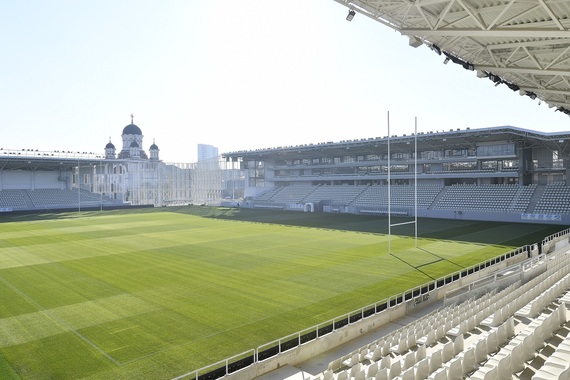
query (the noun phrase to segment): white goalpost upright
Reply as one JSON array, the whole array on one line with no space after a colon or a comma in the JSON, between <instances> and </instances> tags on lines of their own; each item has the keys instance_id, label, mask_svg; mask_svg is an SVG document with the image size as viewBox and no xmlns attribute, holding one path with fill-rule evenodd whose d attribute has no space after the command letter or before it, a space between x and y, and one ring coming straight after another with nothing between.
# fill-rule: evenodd
<instances>
[{"instance_id":1,"label":"white goalpost upright","mask_svg":"<svg viewBox=\"0 0 570 380\"><path fill-rule=\"evenodd\" d=\"M388 199L388 253L391 254L391 231L393 227L410 224L415 224L415 234L414 238L415 242L415 248L418 248L418 231L417 214L418 216L417 207L417 117L415 117L414 144L414 220L412 221L398 223L392 224L391 215L391 149L390 144L391 140L390 127L390 116L388 110L387 117L387 129L388 133L387 156L388 154L387 163L387 170L388 192L387 191Z\"/></svg>"}]
</instances>

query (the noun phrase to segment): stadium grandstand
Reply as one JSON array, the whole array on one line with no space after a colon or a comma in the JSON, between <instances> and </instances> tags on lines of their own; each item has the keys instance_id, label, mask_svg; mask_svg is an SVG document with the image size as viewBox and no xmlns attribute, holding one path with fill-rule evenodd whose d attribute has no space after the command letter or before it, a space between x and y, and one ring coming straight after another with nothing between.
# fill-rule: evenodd
<instances>
[{"instance_id":1,"label":"stadium grandstand","mask_svg":"<svg viewBox=\"0 0 570 380\"><path fill-rule=\"evenodd\" d=\"M123 147L118 153L112 141L107 142L103 154L57 150L51 151L39 151L35 149L0 149L0 212L67 209L127 207L132 206L152 206L159 207L171 205L198 204L219 204L225 193L221 187L227 179L222 175L229 171L223 171L223 161L216 159L192 163L166 163L159 159L159 147L153 142L149 149L149 155L142 149L143 137L141 129L134 124L131 116L131 123L124 127L122 134Z\"/></svg>"},{"instance_id":2,"label":"stadium grandstand","mask_svg":"<svg viewBox=\"0 0 570 380\"><path fill-rule=\"evenodd\" d=\"M422 132L411 135L374 137L347 141L331 142L226 153L228 160L241 162L247 173L248 184L244 191L247 197L243 207L367 214L385 214L389 212L398 215L414 216L416 212L421 217L519 222L570 224L570 189L567 185L570 178L570 132L544 133L507 126L492 128ZM387 197L390 189L390 205Z\"/></svg>"}]
</instances>

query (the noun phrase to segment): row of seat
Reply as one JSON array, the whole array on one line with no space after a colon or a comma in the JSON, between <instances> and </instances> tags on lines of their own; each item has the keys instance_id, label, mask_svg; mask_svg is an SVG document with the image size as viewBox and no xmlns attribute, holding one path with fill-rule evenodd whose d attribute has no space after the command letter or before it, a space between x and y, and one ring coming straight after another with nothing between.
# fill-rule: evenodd
<instances>
[{"instance_id":1,"label":"row of seat","mask_svg":"<svg viewBox=\"0 0 570 380\"><path fill-rule=\"evenodd\" d=\"M444 210L459 209L488 212L523 212L546 213L570 213L570 187L559 185L548 185L533 210L529 210L532 197L537 187L535 184L524 186L509 184L487 184L478 186L472 185L456 185L445 187L437 185L418 185L417 192L417 203L419 209L440 209ZM328 200L335 204L350 205L362 208L387 208L387 186L310 186L287 186L273 189L259 196L255 201L267 201L277 203L291 203L318 202L322 200ZM416 196L414 187L406 185L396 185L391 187L391 207L411 207L414 203Z\"/></svg>"},{"instance_id":2,"label":"row of seat","mask_svg":"<svg viewBox=\"0 0 570 380\"><path fill-rule=\"evenodd\" d=\"M388 186L371 186L354 201L353 205L360 207L388 207ZM416 189L412 186L392 186L390 192L391 206L403 206L408 207L414 204L416 193ZM434 201L443 188L442 186L434 185L418 185L417 192L417 202L419 208L427 209Z\"/></svg>"},{"instance_id":3,"label":"row of seat","mask_svg":"<svg viewBox=\"0 0 570 380\"><path fill-rule=\"evenodd\" d=\"M403 327L380 339L366 346L330 363L328 369L333 371L351 364L347 359L355 360L356 356L361 360L381 361L388 355L392 354L401 355L418 346L430 346L447 335L456 337L461 336L466 328L473 327L487 317L491 312L491 308L518 284L514 284L499 293L490 292L476 300L469 300L459 305L451 305L435 311L411 324Z\"/></svg>"},{"instance_id":4,"label":"row of seat","mask_svg":"<svg viewBox=\"0 0 570 380\"><path fill-rule=\"evenodd\" d=\"M526 361L532 360L536 356L536 351L543 347L547 339L567 321L565 306L560 305L553 311L548 313L543 313L530 324L525 330L520 333L506 345L500 344L490 352L488 343L487 348L488 354L495 354L471 375L471 379L478 380L511 380L513 374L524 370ZM478 363L483 362L485 358L479 358Z\"/></svg>"},{"instance_id":5,"label":"row of seat","mask_svg":"<svg viewBox=\"0 0 570 380\"><path fill-rule=\"evenodd\" d=\"M513 199L510 206L509 211L512 212L525 212L528 208L530 204L532 196L536 189L536 184L532 184L527 186L521 187Z\"/></svg>"},{"instance_id":6,"label":"row of seat","mask_svg":"<svg viewBox=\"0 0 570 380\"><path fill-rule=\"evenodd\" d=\"M310 186L287 186L284 187L270 199L272 202L289 203L299 203L311 193L316 190L316 187Z\"/></svg>"},{"instance_id":7,"label":"row of seat","mask_svg":"<svg viewBox=\"0 0 570 380\"><path fill-rule=\"evenodd\" d=\"M480 210L507 211L520 188L519 186L499 185L484 185L480 186L466 185L458 185L450 187L437 202L434 207L437 209L457 209L459 204L461 208L473 210Z\"/></svg>"},{"instance_id":8,"label":"row of seat","mask_svg":"<svg viewBox=\"0 0 570 380\"><path fill-rule=\"evenodd\" d=\"M532 380L568 379L570 378L570 335L567 335L565 339L560 343L554 352L546 360L543 366L536 372L532 378Z\"/></svg>"},{"instance_id":9,"label":"row of seat","mask_svg":"<svg viewBox=\"0 0 570 380\"><path fill-rule=\"evenodd\" d=\"M464 377L478 368L479 363L486 361L489 356L498 351L499 346L506 343L510 337L514 336L514 320L511 318L498 327L485 332L481 335L477 341L448 360L439 368L429 374L428 379L459 379ZM426 379L424 375L419 376L415 376L414 379L419 378ZM415 375L420 375L417 371Z\"/></svg>"},{"instance_id":10,"label":"row of seat","mask_svg":"<svg viewBox=\"0 0 570 380\"><path fill-rule=\"evenodd\" d=\"M319 202L323 200L332 200L336 203L342 204L344 205L352 203L358 195L362 193L366 188L366 186L320 186L312 193L307 196L302 202L311 202L315 203Z\"/></svg>"},{"instance_id":11,"label":"row of seat","mask_svg":"<svg viewBox=\"0 0 570 380\"><path fill-rule=\"evenodd\" d=\"M460 305L452 305L434 312L366 346L330 363L326 371L314 379L332 380L345 379L450 379L461 378L471 373L474 379L509 378L524 368L524 361L532 359L548 337L567 321L565 304L554 306L553 302L570 288L570 262L568 254L559 254L549 261L547 270L521 286L518 281L497 294L488 294L476 300L469 300ZM515 334L515 317L534 318L523 332ZM464 334L478 332L478 339L464 349ZM439 365L440 354L442 359Z\"/></svg>"},{"instance_id":12,"label":"row of seat","mask_svg":"<svg viewBox=\"0 0 570 380\"><path fill-rule=\"evenodd\" d=\"M23 190L2 190L0 193L0 208L26 208L27 204L25 199Z\"/></svg>"},{"instance_id":13,"label":"row of seat","mask_svg":"<svg viewBox=\"0 0 570 380\"><path fill-rule=\"evenodd\" d=\"M0 191L0 208L27 209L32 207L39 208L67 205L77 205L80 201L83 205L88 204L97 205L102 201L106 203L115 203L115 201L108 197L82 190L79 192L75 190L45 189L39 189L35 190L4 190Z\"/></svg>"},{"instance_id":14,"label":"row of seat","mask_svg":"<svg viewBox=\"0 0 570 380\"><path fill-rule=\"evenodd\" d=\"M570 198L570 187L566 186L562 183L548 184L541 198L538 202L535 208L535 212L542 213L552 211L560 213L570 213L570 202L568 201Z\"/></svg>"}]
</instances>

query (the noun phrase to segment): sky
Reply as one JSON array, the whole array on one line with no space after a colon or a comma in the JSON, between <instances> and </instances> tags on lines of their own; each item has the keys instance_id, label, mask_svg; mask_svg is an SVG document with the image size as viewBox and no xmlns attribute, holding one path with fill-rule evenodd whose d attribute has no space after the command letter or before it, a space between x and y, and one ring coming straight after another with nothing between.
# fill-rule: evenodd
<instances>
[{"instance_id":1,"label":"sky","mask_svg":"<svg viewBox=\"0 0 570 380\"><path fill-rule=\"evenodd\" d=\"M146 151L154 140L160 149L160 158L167 162L196 162L198 143L218 146L220 153L242 150L386 136L389 115L391 135L412 134L416 117L418 132L482 128L507 125L545 132L570 131L570 117L510 90L504 84L498 87L455 64L443 65L443 59L425 46L411 48L405 36L360 14L350 22L345 20L348 9L332 0L225 0L209 1L187 0L31 0L27 1L8 0L0 2L0 148L7 149L71 150L103 153L109 138L120 151L122 129L130 123L131 113L144 135L143 146Z\"/></svg>"}]
</instances>

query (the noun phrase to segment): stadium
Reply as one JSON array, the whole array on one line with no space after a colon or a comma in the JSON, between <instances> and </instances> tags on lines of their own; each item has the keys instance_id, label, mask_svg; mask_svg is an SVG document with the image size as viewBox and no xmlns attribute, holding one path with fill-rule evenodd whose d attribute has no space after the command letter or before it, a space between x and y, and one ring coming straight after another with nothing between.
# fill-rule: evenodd
<instances>
[{"instance_id":1,"label":"stadium","mask_svg":"<svg viewBox=\"0 0 570 380\"><path fill-rule=\"evenodd\" d=\"M217 379L361 380L372 379L570 379L570 239L570 132L547 133L510 126L424 131L405 135L391 134L388 121L387 134L356 139L226 152L216 159L194 163L169 163L162 161L155 141L145 150L143 130L132 121L121 129L122 149L118 150L110 139L100 153L1 148L0 159L0 379ZM397 2L336 0L348 10L347 20L364 15L409 36L413 48L423 44L468 70L569 114L568 7L564 3L542 2L535 6L505 0L474 9L460 1Z\"/></svg>"}]
</instances>

